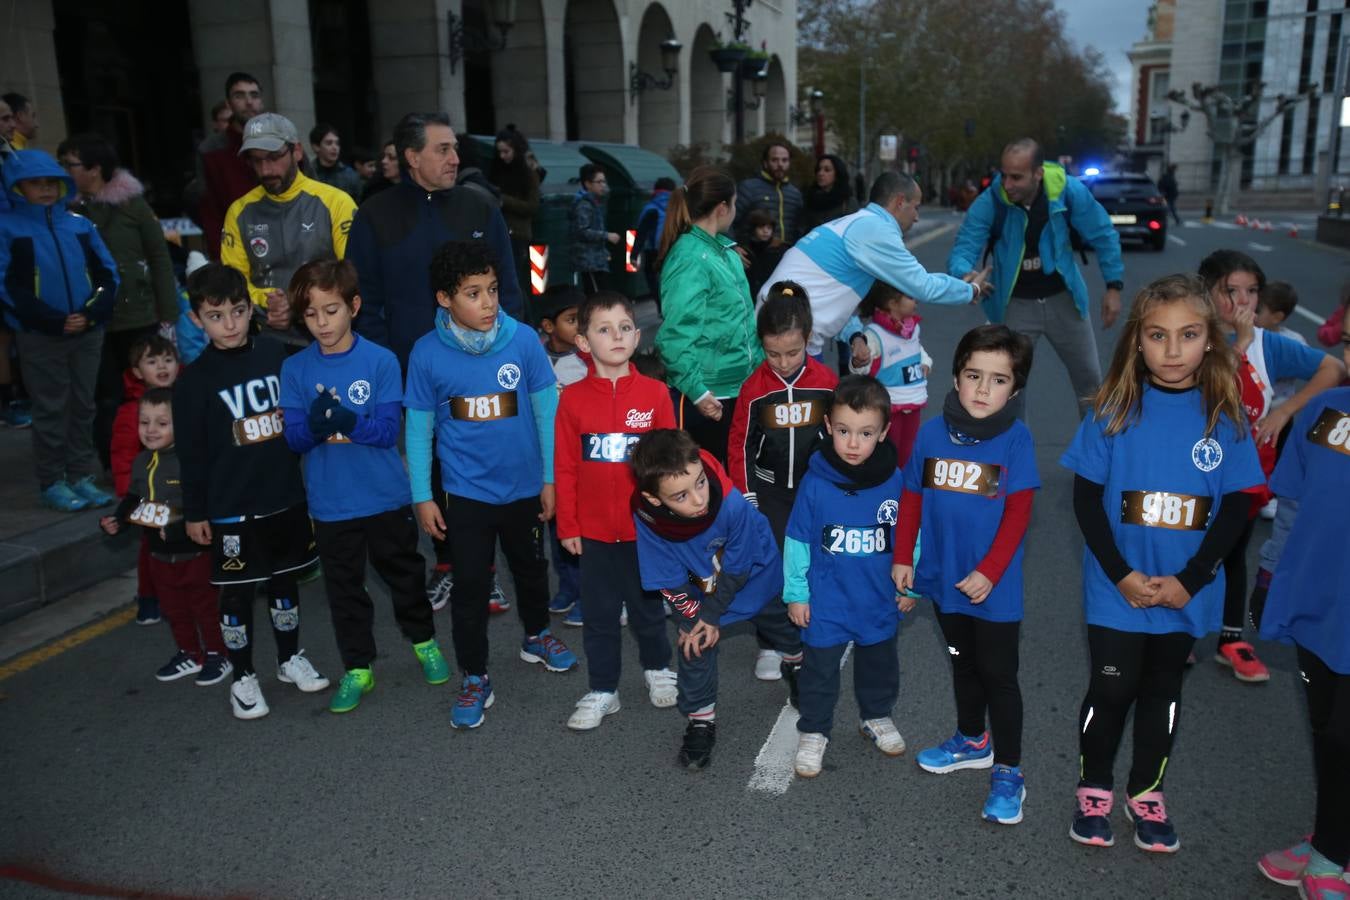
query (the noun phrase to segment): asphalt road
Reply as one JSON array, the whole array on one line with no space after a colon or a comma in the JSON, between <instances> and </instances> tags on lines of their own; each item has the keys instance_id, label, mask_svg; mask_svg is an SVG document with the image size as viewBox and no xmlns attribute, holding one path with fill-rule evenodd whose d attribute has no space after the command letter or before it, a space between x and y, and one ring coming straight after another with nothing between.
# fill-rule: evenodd
<instances>
[{"instance_id":1,"label":"asphalt road","mask_svg":"<svg viewBox=\"0 0 1350 900\"><path fill-rule=\"evenodd\" d=\"M492 673L498 700L480 730L456 733L447 724L454 686L427 687L384 606L378 620L377 688L353 715L331 716L326 695L304 695L263 672L271 716L249 723L230 717L225 685L159 684L152 673L172 652L167 627L118 627L0 683L0 897L57 895L4 876L6 864L133 895L309 897L530 897L793 896L1213 898L1294 896L1256 873L1258 855L1304 835L1312 818L1311 766L1304 707L1290 648L1257 645L1274 672L1269 685L1245 686L1211 661L1214 638L1200 643L1200 662L1189 675L1166 793L1183 849L1169 858L1135 850L1118 812L1116 848L1084 849L1067 838L1077 771L1075 717L1088 676L1079 579L1081 543L1070 509L1071 476L1056 462L1077 423L1064 369L1043 342L1027 393L1042 480L1027 545L1022 677L1025 706L1026 820L1013 828L980 821L987 772L931 776L913 764L914 752L952 733L954 712L944 644L925 606L908 619L901 635L902 692L894 716L910 747L904 758L887 759L857 736L848 672L823 775L810 783L789 778L790 716L769 739L783 711L784 687L753 681L754 638L735 630L724 640L718 742L712 767L694 774L673 766L683 724L677 713L647 705L632 642L626 646L621 711L592 733L572 734L563 724L586 687L582 671L554 676L516 659L519 625L512 612L492 622ZM1350 256L1283 236L1200 225L1176 229L1165 252L1127 251L1126 297L1158 274L1189 270L1211 249L1230 245L1256 255L1270 277L1291 280L1319 318L1329 312L1350 269ZM339 664L320 588L304 589L302 643L321 670L337 681ZM922 310L925 344L943 373L959 335L981 320L975 308ZM941 267L953 235L931 231L917 254L930 267ZM941 407L941 377L935 379L930 414ZM1104 331L1099 344L1105 361L1116 336ZM448 652L448 612L436 617ZM1120 785L1128 763L1128 739L1117 767ZM271 637L260 638L259 659L270 658ZM580 651L580 634L557 628ZM1294 326L1311 337L1313 324L1300 318Z\"/></svg>"}]
</instances>

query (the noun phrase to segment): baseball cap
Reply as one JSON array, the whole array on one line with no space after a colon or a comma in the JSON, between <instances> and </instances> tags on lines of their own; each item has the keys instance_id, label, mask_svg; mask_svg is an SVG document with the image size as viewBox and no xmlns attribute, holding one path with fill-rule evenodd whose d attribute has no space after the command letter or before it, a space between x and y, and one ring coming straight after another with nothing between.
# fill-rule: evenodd
<instances>
[{"instance_id":1,"label":"baseball cap","mask_svg":"<svg viewBox=\"0 0 1350 900\"><path fill-rule=\"evenodd\" d=\"M299 143L299 135L293 123L284 116L274 113L261 113L248 120L244 127L242 144L239 154L255 149L270 152L278 151L287 145Z\"/></svg>"}]
</instances>

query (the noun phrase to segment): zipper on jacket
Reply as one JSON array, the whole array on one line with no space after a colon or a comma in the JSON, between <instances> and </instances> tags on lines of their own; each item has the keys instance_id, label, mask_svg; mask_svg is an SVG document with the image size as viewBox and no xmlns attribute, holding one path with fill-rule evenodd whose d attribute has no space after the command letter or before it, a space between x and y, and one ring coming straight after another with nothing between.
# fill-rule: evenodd
<instances>
[{"instance_id":1,"label":"zipper on jacket","mask_svg":"<svg viewBox=\"0 0 1350 900\"><path fill-rule=\"evenodd\" d=\"M54 206L47 206L46 211L47 224L52 236L53 242L57 252L58 260L66 290L69 314L74 314L78 312L73 306L74 300L65 260L54 224Z\"/></svg>"},{"instance_id":2,"label":"zipper on jacket","mask_svg":"<svg viewBox=\"0 0 1350 900\"><path fill-rule=\"evenodd\" d=\"M159 461L158 451L154 451L147 469L147 481L149 492L149 496L147 499L153 502L155 499L155 478L160 460Z\"/></svg>"},{"instance_id":3,"label":"zipper on jacket","mask_svg":"<svg viewBox=\"0 0 1350 900\"><path fill-rule=\"evenodd\" d=\"M795 429L789 425L788 433L789 435L789 464L787 472L787 486L788 490L793 490L795 486L794 482L795 464ZM793 384L787 384L787 399L790 409L793 402Z\"/></svg>"}]
</instances>

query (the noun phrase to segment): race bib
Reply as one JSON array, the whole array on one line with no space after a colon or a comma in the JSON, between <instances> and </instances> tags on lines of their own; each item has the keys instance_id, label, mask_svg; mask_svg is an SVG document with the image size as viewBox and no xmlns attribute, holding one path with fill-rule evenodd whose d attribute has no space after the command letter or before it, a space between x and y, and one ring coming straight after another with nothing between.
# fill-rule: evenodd
<instances>
[{"instance_id":1,"label":"race bib","mask_svg":"<svg viewBox=\"0 0 1350 900\"><path fill-rule=\"evenodd\" d=\"M452 397L450 401L451 417L457 420L480 422L492 421L518 416L518 398L515 391L469 397Z\"/></svg>"},{"instance_id":2,"label":"race bib","mask_svg":"<svg viewBox=\"0 0 1350 900\"><path fill-rule=\"evenodd\" d=\"M988 497L998 496L1001 478L1001 468L995 465L970 461L932 457L925 459L922 486L927 488Z\"/></svg>"},{"instance_id":3,"label":"race bib","mask_svg":"<svg viewBox=\"0 0 1350 900\"><path fill-rule=\"evenodd\" d=\"M821 549L829 554L855 557L863 557L883 555L889 555L889 526L872 526L854 527L838 525L828 525L823 528Z\"/></svg>"},{"instance_id":4,"label":"race bib","mask_svg":"<svg viewBox=\"0 0 1350 900\"><path fill-rule=\"evenodd\" d=\"M590 462L627 463L631 458L633 449L640 439L640 435L625 433L604 433L600 434L580 434L582 449L582 459Z\"/></svg>"},{"instance_id":5,"label":"race bib","mask_svg":"<svg viewBox=\"0 0 1350 900\"><path fill-rule=\"evenodd\" d=\"M348 444L352 443L351 439L347 436L341 433L334 433L327 438L325 442L331 444Z\"/></svg>"},{"instance_id":6,"label":"race bib","mask_svg":"<svg viewBox=\"0 0 1350 900\"><path fill-rule=\"evenodd\" d=\"M232 424L233 439L236 446L243 446L261 443L281 437L284 432L284 419L280 408L268 412L234 420Z\"/></svg>"},{"instance_id":7,"label":"race bib","mask_svg":"<svg viewBox=\"0 0 1350 900\"><path fill-rule=\"evenodd\" d=\"M823 420L825 403L815 400L766 405L762 410L760 418L762 426L768 429L781 429L820 425Z\"/></svg>"},{"instance_id":8,"label":"race bib","mask_svg":"<svg viewBox=\"0 0 1350 900\"><path fill-rule=\"evenodd\" d=\"M924 372L922 363L915 363L901 367L902 384L907 385L916 384L925 380L926 376Z\"/></svg>"},{"instance_id":9,"label":"race bib","mask_svg":"<svg viewBox=\"0 0 1350 900\"><path fill-rule=\"evenodd\" d=\"M1120 521L1126 524L1186 531L1203 531L1207 526L1213 498L1161 491L1124 491L1121 495L1121 508Z\"/></svg>"},{"instance_id":10,"label":"race bib","mask_svg":"<svg viewBox=\"0 0 1350 900\"><path fill-rule=\"evenodd\" d=\"M131 513L128 518L131 523L147 527L161 528L168 524L172 515L172 511L169 505L147 501L139 504Z\"/></svg>"},{"instance_id":11,"label":"race bib","mask_svg":"<svg viewBox=\"0 0 1350 900\"><path fill-rule=\"evenodd\" d=\"M1350 456L1350 414L1330 408L1325 408L1306 436L1310 443Z\"/></svg>"}]
</instances>

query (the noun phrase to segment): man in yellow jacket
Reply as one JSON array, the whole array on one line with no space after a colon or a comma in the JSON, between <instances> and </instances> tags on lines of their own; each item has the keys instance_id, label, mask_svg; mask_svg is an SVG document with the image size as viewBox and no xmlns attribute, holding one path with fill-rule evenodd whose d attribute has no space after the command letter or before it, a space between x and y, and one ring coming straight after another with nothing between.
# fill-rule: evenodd
<instances>
[{"instance_id":1,"label":"man in yellow jacket","mask_svg":"<svg viewBox=\"0 0 1350 900\"><path fill-rule=\"evenodd\" d=\"M252 300L265 313L268 328L284 332L290 327L290 307L285 291L294 272L305 263L320 258L344 258L355 204L346 192L310 178L298 169L304 154L296 127L286 118L276 113L262 113L247 121L239 154L248 161L260 184L234 202L227 212L221 236L221 261L245 274Z\"/></svg>"}]
</instances>

